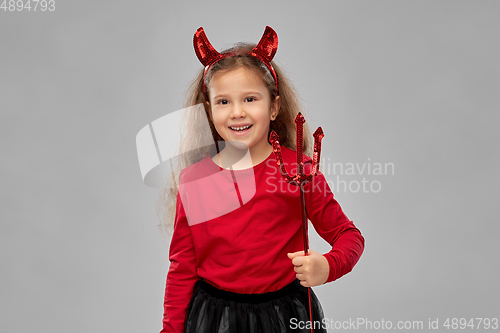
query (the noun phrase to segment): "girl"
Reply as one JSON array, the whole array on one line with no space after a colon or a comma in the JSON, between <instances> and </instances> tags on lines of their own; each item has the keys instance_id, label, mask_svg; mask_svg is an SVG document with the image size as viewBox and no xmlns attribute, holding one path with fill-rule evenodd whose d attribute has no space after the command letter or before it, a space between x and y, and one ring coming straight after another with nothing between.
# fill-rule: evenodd
<instances>
[{"instance_id":1,"label":"girl","mask_svg":"<svg viewBox=\"0 0 500 333\"><path fill-rule=\"evenodd\" d=\"M264 35L258 45L240 44L220 54L211 46L202 28L195 33L194 42L196 54L205 67L193 84L189 97L188 106L203 104L211 135L215 145L194 149L200 133L189 133L194 127L188 127L182 145L194 147L179 165L180 173L177 187L165 190L160 202L167 203L167 214L175 211L174 226L169 256L171 262L166 283L162 332L210 333L281 332L312 332L327 332L321 325L323 312L317 297L311 289L312 325L309 321L308 287L334 281L352 270L364 248L364 240L359 231L343 212L331 193L325 178L321 172L304 188L307 214L319 235L332 245L332 251L322 255L312 250L304 257L299 190L285 181L279 173L269 138L272 129L278 134L284 162L291 174L296 173L292 166L296 165L294 120L299 111L299 104L294 91L283 73L272 60L277 49L277 35L267 26ZM304 154L311 155L310 132L304 123ZM304 167L306 173L311 172L306 163ZM192 124L200 119L187 119ZM304 161L310 161L310 157L304 156Z\"/></svg>"}]
</instances>

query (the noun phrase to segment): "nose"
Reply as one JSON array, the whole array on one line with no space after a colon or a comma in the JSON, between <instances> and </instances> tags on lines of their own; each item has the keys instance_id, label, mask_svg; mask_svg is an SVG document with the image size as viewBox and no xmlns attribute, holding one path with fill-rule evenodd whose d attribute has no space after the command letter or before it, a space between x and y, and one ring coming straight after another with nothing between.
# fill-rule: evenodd
<instances>
[{"instance_id":1,"label":"nose","mask_svg":"<svg viewBox=\"0 0 500 333\"><path fill-rule=\"evenodd\" d=\"M233 106L231 112L231 117L234 118L241 118L246 116L245 108L243 104L244 103L233 103Z\"/></svg>"}]
</instances>

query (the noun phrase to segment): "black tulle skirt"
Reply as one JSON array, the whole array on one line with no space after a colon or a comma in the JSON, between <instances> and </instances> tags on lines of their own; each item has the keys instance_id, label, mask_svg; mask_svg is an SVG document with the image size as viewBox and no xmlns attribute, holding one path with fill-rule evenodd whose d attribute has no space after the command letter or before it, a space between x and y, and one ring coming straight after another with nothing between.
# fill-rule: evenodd
<instances>
[{"instance_id":1,"label":"black tulle skirt","mask_svg":"<svg viewBox=\"0 0 500 333\"><path fill-rule=\"evenodd\" d=\"M326 333L326 329L320 327L324 317L322 308L312 289L311 294L312 311L313 321L309 322L309 304L307 288L300 285L299 280L295 279L292 283L277 291L261 294L239 294L218 289L203 280L199 280L195 285L192 297L188 306L185 323L185 333L285 333L292 332L311 333L311 327L315 328L313 333Z\"/></svg>"}]
</instances>

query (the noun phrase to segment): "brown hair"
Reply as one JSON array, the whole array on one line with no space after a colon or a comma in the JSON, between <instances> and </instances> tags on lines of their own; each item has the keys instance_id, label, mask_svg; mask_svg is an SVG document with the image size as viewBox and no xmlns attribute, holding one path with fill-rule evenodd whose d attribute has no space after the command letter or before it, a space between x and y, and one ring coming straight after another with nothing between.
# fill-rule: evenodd
<instances>
[{"instance_id":1,"label":"brown hair","mask_svg":"<svg viewBox=\"0 0 500 333\"><path fill-rule=\"evenodd\" d=\"M268 87L271 97L271 101L274 101L277 95L274 78L267 67L259 60L249 54L256 44L238 43L233 47L222 52L233 52L236 56L230 56L219 61L210 68L205 78L206 95L203 88L204 69L202 69L190 86L187 95L186 107L203 104L210 127L210 131L213 141L218 142L225 141L217 132L210 116L210 107L206 98L210 93L210 82L216 73L226 72L243 67L256 72L263 80L264 84ZM199 125L200 123L199 114L186 112L185 116L180 151L187 152L178 159L170 178L162 191L157 203L157 213L160 220L160 229L168 234L172 231L175 215L175 206L178 189L177 184L180 171L186 167L201 160L208 154L212 157L217 153L215 146L200 145L206 138L200 137ZM295 117L301 110L299 101L295 90L283 72L275 63L271 62L277 76L280 102L280 110L275 120L271 121L269 133L273 130L278 134L280 145L295 150L296 146L295 137ZM307 124L304 124L304 140L303 147L305 155L312 156L311 134Z\"/></svg>"}]
</instances>

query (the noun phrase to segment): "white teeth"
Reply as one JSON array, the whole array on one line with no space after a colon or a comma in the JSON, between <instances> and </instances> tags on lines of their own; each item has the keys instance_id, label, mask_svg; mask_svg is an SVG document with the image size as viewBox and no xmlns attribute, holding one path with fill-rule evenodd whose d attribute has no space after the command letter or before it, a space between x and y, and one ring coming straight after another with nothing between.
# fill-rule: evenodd
<instances>
[{"instance_id":1,"label":"white teeth","mask_svg":"<svg viewBox=\"0 0 500 333\"><path fill-rule=\"evenodd\" d=\"M234 130L241 131L246 129L250 127L252 125L246 125L248 126L238 127L229 127Z\"/></svg>"}]
</instances>

